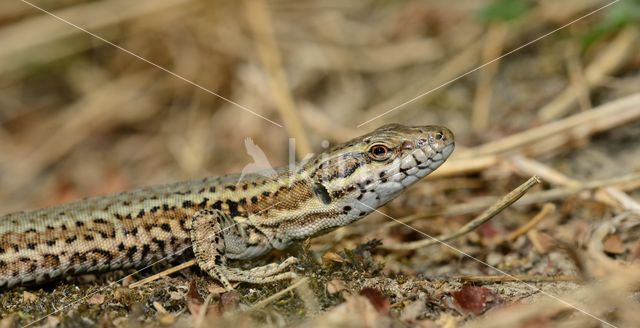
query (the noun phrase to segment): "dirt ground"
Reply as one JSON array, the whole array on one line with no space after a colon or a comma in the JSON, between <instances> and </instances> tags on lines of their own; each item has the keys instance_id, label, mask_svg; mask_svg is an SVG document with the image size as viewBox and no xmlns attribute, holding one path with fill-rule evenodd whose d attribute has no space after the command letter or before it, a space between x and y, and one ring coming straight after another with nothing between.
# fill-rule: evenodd
<instances>
[{"instance_id":1,"label":"dirt ground","mask_svg":"<svg viewBox=\"0 0 640 328\"><path fill-rule=\"evenodd\" d=\"M307 1L117 0L29 1L52 16L20 0L0 3L0 214L42 207L86 197L176 181L239 172L251 159L244 150L244 139L251 138L275 165L287 165L291 139L300 158L389 123L446 125L456 135L456 151L444 166L377 212L351 225L252 262L232 264L247 267L276 262L294 254L302 260L295 268L300 280L262 285L238 284L234 292L224 292L216 282L194 266L131 289L131 284L181 263L160 263L144 271L127 270L70 277L49 284L0 290L0 327L38 326L59 327L215 326L414 327L634 327L640 319L640 1L550 0ZM444 244L417 241L455 233L506 194L534 175L542 179L525 196L484 224Z\"/></svg>"}]
</instances>

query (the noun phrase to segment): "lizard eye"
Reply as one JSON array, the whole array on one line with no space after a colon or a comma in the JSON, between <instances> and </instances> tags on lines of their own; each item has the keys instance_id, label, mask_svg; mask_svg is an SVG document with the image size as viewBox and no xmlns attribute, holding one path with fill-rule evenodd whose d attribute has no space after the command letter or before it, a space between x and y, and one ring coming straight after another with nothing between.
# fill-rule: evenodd
<instances>
[{"instance_id":1,"label":"lizard eye","mask_svg":"<svg viewBox=\"0 0 640 328\"><path fill-rule=\"evenodd\" d=\"M378 144L371 146L369 149L369 157L374 160L379 161L386 160L391 154L388 147L382 144Z\"/></svg>"}]
</instances>

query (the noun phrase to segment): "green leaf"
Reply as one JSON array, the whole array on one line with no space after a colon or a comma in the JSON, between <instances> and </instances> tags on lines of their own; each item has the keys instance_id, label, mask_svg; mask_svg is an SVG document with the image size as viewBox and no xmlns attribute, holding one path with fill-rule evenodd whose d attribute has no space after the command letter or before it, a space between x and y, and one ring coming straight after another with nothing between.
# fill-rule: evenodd
<instances>
[{"instance_id":1,"label":"green leaf","mask_svg":"<svg viewBox=\"0 0 640 328\"><path fill-rule=\"evenodd\" d=\"M591 30L582 37L582 45L583 51L600 40L616 32L627 24L640 24L640 0L624 0L612 5L603 20L594 26L592 30Z\"/></svg>"},{"instance_id":2,"label":"green leaf","mask_svg":"<svg viewBox=\"0 0 640 328\"><path fill-rule=\"evenodd\" d=\"M532 6L531 2L527 0L496 0L491 4L486 6L479 11L480 18L490 21L510 21L525 16L530 10Z\"/></svg>"}]
</instances>

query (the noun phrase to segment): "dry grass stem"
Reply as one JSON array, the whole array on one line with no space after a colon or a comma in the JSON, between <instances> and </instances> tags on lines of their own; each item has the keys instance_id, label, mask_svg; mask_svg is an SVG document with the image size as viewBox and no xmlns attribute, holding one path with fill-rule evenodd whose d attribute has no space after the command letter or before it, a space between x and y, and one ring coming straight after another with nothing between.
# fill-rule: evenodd
<instances>
[{"instance_id":1,"label":"dry grass stem","mask_svg":"<svg viewBox=\"0 0 640 328\"><path fill-rule=\"evenodd\" d=\"M541 182L538 177L534 176L504 196L490 207L475 218L456 231L450 234L440 236L433 238L420 240L413 242L395 244L381 245L380 248L391 250L413 250L448 241L457 238L474 230L485 223L522 197L530 189L537 184Z\"/></svg>"},{"instance_id":2,"label":"dry grass stem","mask_svg":"<svg viewBox=\"0 0 640 328\"><path fill-rule=\"evenodd\" d=\"M550 214L554 212L556 208L555 204L550 203L546 203L538 213L529 221L524 225L512 232L508 235L507 240L512 242L519 237L525 234L539 223Z\"/></svg>"},{"instance_id":3,"label":"dry grass stem","mask_svg":"<svg viewBox=\"0 0 640 328\"><path fill-rule=\"evenodd\" d=\"M298 157L302 158L308 154L312 153L312 149L304 128L289 87L285 74L285 70L282 64L281 55L274 36L273 25L271 19L271 14L266 0L246 0L244 3L246 7L246 13L248 25L250 26L256 41L256 46L262 62L267 74L276 106L285 122L285 126L290 135L295 139L295 145Z\"/></svg>"},{"instance_id":4,"label":"dry grass stem","mask_svg":"<svg viewBox=\"0 0 640 328\"><path fill-rule=\"evenodd\" d=\"M633 50L637 45L637 40L640 35L638 28L634 26L628 26L620 32L614 41L599 54L589 66L585 70L586 85L590 88L597 86L604 81L606 77L620 67L624 65L626 61L632 58ZM575 86L571 85L569 87L548 104L540 109L539 116L543 121L550 121L562 116L568 112L577 101L581 93L576 91Z\"/></svg>"},{"instance_id":5,"label":"dry grass stem","mask_svg":"<svg viewBox=\"0 0 640 328\"><path fill-rule=\"evenodd\" d=\"M140 287L146 284L159 279L163 277L168 276L173 273L197 264L196 259L192 259L158 273L131 284L129 286L131 289Z\"/></svg>"},{"instance_id":6,"label":"dry grass stem","mask_svg":"<svg viewBox=\"0 0 640 328\"><path fill-rule=\"evenodd\" d=\"M489 125L491 112L490 114L492 94L494 87L494 79L500 64L500 60L497 60L478 73L479 74L474 100L472 116L473 127L476 133L480 133L486 131ZM508 24L501 22L489 24L488 30L484 39L484 43L482 51L482 62L489 62L495 58L500 57L504 48L504 43L509 29Z\"/></svg>"}]
</instances>

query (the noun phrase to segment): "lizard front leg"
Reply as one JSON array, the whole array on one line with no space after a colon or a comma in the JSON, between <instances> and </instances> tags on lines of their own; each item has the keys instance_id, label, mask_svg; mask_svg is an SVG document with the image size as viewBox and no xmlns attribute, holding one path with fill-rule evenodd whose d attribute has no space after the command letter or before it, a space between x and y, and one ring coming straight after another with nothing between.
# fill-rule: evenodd
<instances>
[{"instance_id":1,"label":"lizard front leg","mask_svg":"<svg viewBox=\"0 0 640 328\"><path fill-rule=\"evenodd\" d=\"M297 263L296 257L290 257L281 263L274 263L246 270L227 266L227 259L250 259L268 252L272 248L267 238L256 229L252 229L246 218L239 217L233 219L220 210L204 209L195 214L192 220L191 234L192 246L196 260L201 269L222 283L225 289L232 290L233 288L229 281L239 281L253 283L267 283L287 279L293 279L297 277L294 272L283 272L291 265Z\"/></svg>"}]
</instances>

